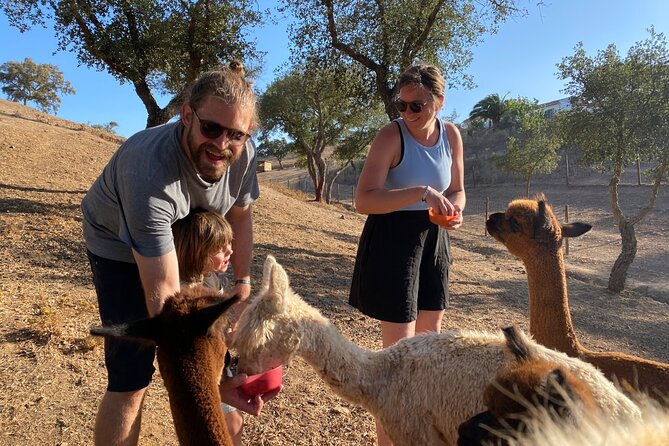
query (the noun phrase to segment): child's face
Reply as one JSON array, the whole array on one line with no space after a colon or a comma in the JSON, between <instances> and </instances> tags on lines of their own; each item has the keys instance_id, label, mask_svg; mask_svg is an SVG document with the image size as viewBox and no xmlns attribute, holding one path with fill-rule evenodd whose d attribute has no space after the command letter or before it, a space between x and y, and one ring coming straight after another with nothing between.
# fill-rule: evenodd
<instances>
[{"instance_id":1,"label":"child's face","mask_svg":"<svg viewBox=\"0 0 669 446\"><path fill-rule=\"evenodd\" d=\"M230 257L233 252L231 244L228 244L223 248L212 256L212 260L211 264L212 272L224 272L228 269Z\"/></svg>"}]
</instances>

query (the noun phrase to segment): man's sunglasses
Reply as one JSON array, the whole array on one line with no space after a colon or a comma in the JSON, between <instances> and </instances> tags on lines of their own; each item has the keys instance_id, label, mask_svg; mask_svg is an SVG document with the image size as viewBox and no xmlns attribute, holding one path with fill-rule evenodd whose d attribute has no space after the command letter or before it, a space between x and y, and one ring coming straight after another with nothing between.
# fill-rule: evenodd
<instances>
[{"instance_id":1,"label":"man's sunglasses","mask_svg":"<svg viewBox=\"0 0 669 446\"><path fill-rule=\"evenodd\" d=\"M394 103L399 112L404 113L408 108L414 113L420 113L425 105L429 102L417 102L419 101L406 102L398 99Z\"/></svg>"},{"instance_id":2,"label":"man's sunglasses","mask_svg":"<svg viewBox=\"0 0 669 446\"><path fill-rule=\"evenodd\" d=\"M225 133L226 140L230 145L241 146L245 144L250 135L240 130L225 127L213 121L201 119L193 107L193 112L199 121L200 123L200 132L205 138L216 140L224 133Z\"/></svg>"}]
</instances>

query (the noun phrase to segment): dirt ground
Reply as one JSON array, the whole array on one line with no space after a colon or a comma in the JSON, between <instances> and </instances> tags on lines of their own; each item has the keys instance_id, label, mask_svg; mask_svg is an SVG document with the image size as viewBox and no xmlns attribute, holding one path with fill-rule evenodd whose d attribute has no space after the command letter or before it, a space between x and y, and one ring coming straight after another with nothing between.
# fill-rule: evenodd
<instances>
[{"instance_id":1,"label":"dirt ground","mask_svg":"<svg viewBox=\"0 0 669 446\"><path fill-rule=\"evenodd\" d=\"M61 120L8 101L0 101L0 352L0 445L90 445L97 406L106 384L101 342L87 335L90 327L99 324L96 302L82 240L79 201L118 145L120 139L83 125ZM619 238L609 214L606 188L596 186L581 188L545 188L549 200L560 211L569 204L569 218L595 224L592 232L571 241L567 264L572 318L583 344L594 350L618 350L669 363L669 313L667 280L669 207L666 190L661 192L656 209L638 228L639 252L629 274L628 289L618 296L605 290L609 270L619 251ZM257 284L265 256L272 253L287 270L294 289L331 319L344 335L366 348L380 348L378 324L350 308L346 301L357 241L365 218L339 206L314 205L306 197L269 183L269 177L261 173L261 197L254 206L255 237L254 280ZM453 233L454 257L451 290L451 306L444 320L443 329L473 328L491 330L513 323L527 330L527 284L523 266L490 237L484 236L484 202L488 198L490 212L503 210L508 200L522 193L522 186L470 189L464 229ZM245 445L374 445L373 419L367 412L336 397L304 362L297 359L284 368L284 391L266 406L260 417L246 417ZM146 397L140 444L147 445L176 445L167 396L158 372ZM623 207L632 211L642 203L648 191L642 187L622 187Z\"/></svg>"}]
</instances>

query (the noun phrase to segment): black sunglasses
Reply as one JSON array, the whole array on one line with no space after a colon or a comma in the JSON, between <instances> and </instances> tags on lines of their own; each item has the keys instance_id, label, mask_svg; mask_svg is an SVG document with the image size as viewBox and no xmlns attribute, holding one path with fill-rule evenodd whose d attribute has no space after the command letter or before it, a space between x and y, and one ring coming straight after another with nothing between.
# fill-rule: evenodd
<instances>
[{"instance_id":1,"label":"black sunglasses","mask_svg":"<svg viewBox=\"0 0 669 446\"><path fill-rule=\"evenodd\" d=\"M403 113L407 110L407 106L413 113L420 113L425 105L429 102L417 102L419 101L406 102L398 99L394 103L399 112Z\"/></svg>"},{"instance_id":2,"label":"black sunglasses","mask_svg":"<svg viewBox=\"0 0 669 446\"><path fill-rule=\"evenodd\" d=\"M243 145L250 136L250 135L240 130L225 127L213 121L201 119L194 108L192 109L194 114L200 122L200 132L205 138L216 140L224 133L229 144L237 146Z\"/></svg>"}]
</instances>

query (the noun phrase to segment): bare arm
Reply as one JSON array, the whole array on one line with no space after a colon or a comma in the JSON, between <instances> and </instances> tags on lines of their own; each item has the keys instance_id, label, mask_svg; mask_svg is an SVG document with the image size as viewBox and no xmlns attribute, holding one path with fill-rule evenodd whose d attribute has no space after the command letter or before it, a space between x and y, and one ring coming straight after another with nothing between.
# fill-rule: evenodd
<instances>
[{"instance_id":1,"label":"bare arm","mask_svg":"<svg viewBox=\"0 0 669 446\"><path fill-rule=\"evenodd\" d=\"M243 279L250 280L253 242L252 207L250 204L244 207L233 206L226 215L226 218L229 222L232 228L234 237L232 245L233 249L233 253L231 257L231 263L234 273L234 280ZM243 301L250 296L251 286L247 284L239 284L235 286L235 292Z\"/></svg>"},{"instance_id":2,"label":"bare arm","mask_svg":"<svg viewBox=\"0 0 669 446\"><path fill-rule=\"evenodd\" d=\"M156 257L145 257L141 255L133 249L133 255L138 267L141 280L145 295L147 309L150 318L160 313L166 298L175 294L180 289L179 278L179 273L176 252L173 250L164 255Z\"/></svg>"},{"instance_id":3,"label":"bare arm","mask_svg":"<svg viewBox=\"0 0 669 446\"><path fill-rule=\"evenodd\" d=\"M400 189L386 190L384 186L390 168L398 163L401 155L401 136L396 124L392 123L382 128L374 139L360 176L356 193L356 210L363 214L383 214L398 210L421 199L424 191L424 186L418 186Z\"/></svg>"},{"instance_id":4,"label":"bare arm","mask_svg":"<svg viewBox=\"0 0 669 446\"><path fill-rule=\"evenodd\" d=\"M458 128L452 123L446 121L445 127L451 149L452 158L451 175L451 184L444 193L446 197L454 206L457 212L462 212L466 204L466 197L464 183L463 142Z\"/></svg>"}]
</instances>

